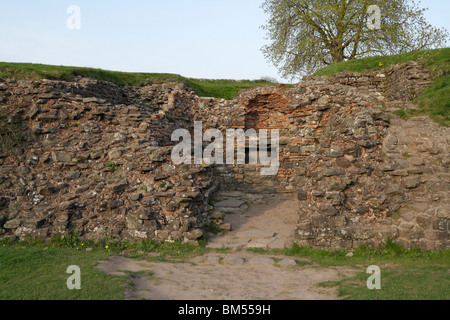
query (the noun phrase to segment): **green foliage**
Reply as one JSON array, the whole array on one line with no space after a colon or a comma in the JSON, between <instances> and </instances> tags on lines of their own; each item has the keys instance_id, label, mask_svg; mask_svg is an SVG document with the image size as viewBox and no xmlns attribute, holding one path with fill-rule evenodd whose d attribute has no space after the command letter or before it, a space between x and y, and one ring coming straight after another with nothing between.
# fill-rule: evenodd
<instances>
[{"instance_id":1,"label":"green foliage","mask_svg":"<svg viewBox=\"0 0 450 320\"><path fill-rule=\"evenodd\" d=\"M426 20L423 13L425 10L418 7L417 3L401 0L357 0L347 1L297 0L293 1L277 0L265 0L262 6L269 18L267 24L263 27L266 31L270 44L262 48L265 56L279 69L283 76L295 78L302 74L310 74L321 67L339 62L378 55L389 55L418 50L437 48L445 46L448 38L448 33L444 28L440 29L432 27ZM368 11L369 5L377 5L381 11L380 29L372 29L368 27L368 20L371 15Z\"/></svg>"},{"instance_id":2,"label":"green foliage","mask_svg":"<svg viewBox=\"0 0 450 320\"><path fill-rule=\"evenodd\" d=\"M106 165L107 168L111 168L113 171L114 172L120 171L121 165L119 165L114 162L108 162Z\"/></svg>"},{"instance_id":3,"label":"green foliage","mask_svg":"<svg viewBox=\"0 0 450 320\"><path fill-rule=\"evenodd\" d=\"M221 233L222 231L219 225L215 223L212 222L204 226L204 228L203 228L206 233L211 233L215 235L217 235Z\"/></svg>"},{"instance_id":4,"label":"green foliage","mask_svg":"<svg viewBox=\"0 0 450 320\"><path fill-rule=\"evenodd\" d=\"M411 158L412 156L408 153L406 152L401 155L406 158Z\"/></svg>"},{"instance_id":5,"label":"green foliage","mask_svg":"<svg viewBox=\"0 0 450 320\"><path fill-rule=\"evenodd\" d=\"M113 162L108 162L106 165L106 167L113 168L117 167L115 166L117 165Z\"/></svg>"},{"instance_id":6,"label":"green foliage","mask_svg":"<svg viewBox=\"0 0 450 320\"><path fill-rule=\"evenodd\" d=\"M272 85L264 80L212 80L187 78L179 75L173 74L143 73L129 73L103 70L99 69L48 65L24 63L14 63L0 62L0 78L11 78L19 80L36 80L47 79L67 81L72 81L78 76L87 77L99 80L112 82L118 85L132 85L139 86L154 83L171 83L175 84L179 83L184 84L193 89L199 96L221 98L230 100L237 96L243 90L250 89L263 86Z\"/></svg>"},{"instance_id":7,"label":"green foliage","mask_svg":"<svg viewBox=\"0 0 450 320\"><path fill-rule=\"evenodd\" d=\"M428 68L429 68L435 73L442 73L446 68L448 71L449 64L450 48L444 48L442 49L415 51L393 55L380 55L347 61L342 62L331 65L318 70L313 74L316 76L331 76L337 73L346 71L349 72L360 72L362 73L377 70L385 69L397 64L404 63L410 61L416 61L424 64ZM382 66L379 65L381 61Z\"/></svg>"}]
</instances>

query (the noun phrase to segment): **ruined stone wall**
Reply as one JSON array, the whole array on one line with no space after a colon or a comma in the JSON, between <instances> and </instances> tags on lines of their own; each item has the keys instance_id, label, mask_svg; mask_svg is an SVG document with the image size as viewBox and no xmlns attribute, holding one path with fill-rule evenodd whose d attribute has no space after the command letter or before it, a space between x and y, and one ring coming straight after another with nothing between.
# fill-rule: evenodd
<instances>
[{"instance_id":1,"label":"ruined stone wall","mask_svg":"<svg viewBox=\"0 0 450 320\"><path fill-rule=\"evenodd\" d=\"M408 221L394 217L401 209L407 207L412 199L412 190L417 177L401 178L402 172L392 169L391 159L386 157L386 150L382 148L386 140L391 121L387 114L380 109L380 104L395 99L408 100L421 94L428 82L429 73L413 62L368 74L342 73L332 77L309 77L291 89L283 86L259 88L245 92L234 100L229 102L212 99L192 100L189 106L195 119L205 121L204 129L217 128L224 130L228 128L280 130L280 169L276 176L261 176L260 165L231 165L214 166L215 178L219 180L222 188L250 192L282 192L295 193L299 200L299 223L296 237L299 244L327 248L358 248L361 244L377 246L391 239L406 247L418 247L435 250L448 247L448 217L422 214L419 221L406 215ZM391 87L393 82L403 83L401 88ZM423 221L427 221L428 231L422 229ZM415 168L408 168L412 175L418 172Z\"/></svg>"},{"instance_id":2,"label":"ruined stone wall","mask_svg":"<svg viewBox=\"0 0 450 320\"><path fill-rule=\"evenodd\" d=\"M172 147L163 145L172 130L181 125L167 119L164 112L154 112L151 108L124 104L114 105L96 97L81 97L66 88L81 86L85 81L81 79L80 83L11 81L0 83L2 103L2 120L23 135L24 141L9 150L0 148L0 236L29 237L43 238L77 230L80 236L97 239L107 236L112 238L169 240L174 241L181 239L187 242L198 239L202 235L199 229L207 218L208 198L215 187L211 172L201 166L173 166L170 157Z\"/></svg>"},{"instance_id":3,"label":"ruined stone wall","mask_svg":"<svg viewBox=\"0 0 450 320\"><path fill-rule=\"evenodd\" d=\"M365 73L351 72L341 72L331 77L321 76L304 77L304 81L314 81L318 84L339 84L360 89L377 95L380 101L388 100L391 101L401 101L408 102L421 95L427 86L431 83L430 72L415 61L409 61L409 62L393 66L389 68Z\"/></svg>"},{"instance_id":4,"label":"ruined stone wall","mask_svg":"<svg viewBox=\"0 0 450 320\"><path fill-rule=\"evenodd\" d=\"M266 87L246 91L232 101L197 96L183 85L153 84L140 87L123 87L87 79L79 79L74 82L45 81L37 82L8 80L0 83L0 120L21 134L21 139L11 148L0 147L0 236L44 238L76 230L84 237L96 239L104 237L192 242L202 236L201 226L207 221L211 208L208 204L212 192L218 188L254 192L295 194L299 201L299 220L296 236L298 244L327 248L357 248L362 244L378 245L392 238L406 247L419 246L429 249L449 248L449 218L442 208L429 209L419 217L406 214L396 220L395 215L406 207L425 180L418 168L410 168L401 161L392 162L392 151L386 145L395 145L396 137L390 135L391 119L379 108L380 102L417 96L427 83L427 72L410 63L365 75L344 73L331 77L311 77L290 88L284 86ZM280 168L275 176L261 176L261 165L173 165L170 156L174 143L170 140L174 130L182 128L193 130L194 121L202 121L204 130L216 128L225 133L225 129L278 129L280 133ZM430 191L439 188L439 198L448 196L448 182L439 181L429 185ZM445 178L448 171L448 162L447 166L435 165ZM402 89L393 89L391 82L402 83Z\"/></svg>"}]
</instances>

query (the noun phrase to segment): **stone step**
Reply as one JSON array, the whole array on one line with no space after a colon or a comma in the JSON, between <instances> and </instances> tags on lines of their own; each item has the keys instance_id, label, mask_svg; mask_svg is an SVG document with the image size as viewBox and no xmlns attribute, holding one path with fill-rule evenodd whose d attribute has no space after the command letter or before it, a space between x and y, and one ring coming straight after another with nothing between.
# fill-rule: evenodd
<instances>
[{"instance_id":1,"label":"stone step","mask_svg":"<svg viewBox=\"0 0 450 320\"><path fill-rule=\"evenodd\" d=\"M249 229L251 230L240 231L236 233L235 238L242 239L242 238L249 239L263 238L267 238L271 239L275 237L276 233L274 232L262 230L254 229Z\"/></svg>"}]
</instances>

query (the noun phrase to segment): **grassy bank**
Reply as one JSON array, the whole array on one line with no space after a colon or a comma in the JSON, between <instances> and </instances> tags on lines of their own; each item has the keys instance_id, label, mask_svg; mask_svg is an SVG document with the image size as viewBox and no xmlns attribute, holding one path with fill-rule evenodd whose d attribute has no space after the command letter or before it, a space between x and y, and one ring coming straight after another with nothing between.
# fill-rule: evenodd
<instances>
[{"instance_id":1,"label":"grassy bank","mask_svg":"<svg viewBox=\"0 0 450 320\"><path fill-rule=\"evenodd\" d=\"M330 76L343 71L356 72L361 72L361 73L388 68L396 64L403 63L409 61L416 61L422 64L430 70L433 82L431 86L419 97L412 101L420 107L420 110L408 110L397 114L401 117L406 119L415 116L428 115L442 126L450 126L450 48L420 51L390 56L380 56L348 61L328 66L316 72L315 75L320 76Z\"/></svg>"},{"instance_id":2,"label":"grassy bank","mask_svg":"<svg viewBox=\"0 0 450 320\"><path fill-rule=\"evenodd\" d=\"M150 83L184 83L195 91L199 96L221 98L231 100L244 90L268 85L272 84L263 80L216 80L187 78L176 74L152 73L136 73L109 71L100 69L64 66L56 66L39 64L23 63L14 63L0 62L0 78L7 78L19 80L39 80L44 79L68 81L72 81L78 76L87 77L99 80L112 82L119 85L133 85L138 86Z\"/></svg>"}]
</instances>

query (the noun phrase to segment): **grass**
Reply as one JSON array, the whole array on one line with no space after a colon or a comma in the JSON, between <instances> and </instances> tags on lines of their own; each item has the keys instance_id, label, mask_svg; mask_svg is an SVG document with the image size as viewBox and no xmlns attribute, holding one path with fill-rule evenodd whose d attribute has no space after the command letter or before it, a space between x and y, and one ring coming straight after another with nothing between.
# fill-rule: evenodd
<instances>
[{"instance_id":1,"label":"grass","mask_svg":"<svg viewBox=\"0 0 450 320\"><path fill-rule=\"evenodd\" d=\"M109 258L110 253L104 252L84 252L74 249L27 247L20 247L0 246L0 253L0 300L115 300L124 299L124 283L122 278L108 275L95 268L98 261ZM81 290L69 290L66 285L66 281L71 276L65 272L70 265L78 265L81 270Z\"/></svg>"},{"instance_id":2,"label":"grass","mask_svg":"<svg viewBox=\"0 0 450 320\"><path fill-rule=\"evenodd\" d=\"M131 85L138 86L155 83L181 83L186 85L195 91L199 96L221 98L231 100L244 90L270 85L275 85L265 80L219 80L199 79L189 78L174 74L158 73L134 73L110 71L100 69L76 67L45 65L41 64L0 62L0 78L9 78L19 80L39 80L44 79L68 81L72 81L78 76L87 77L99 80L112 82L118 85Z\"/></svg>"},{"instance_id":3,"label":"grass","mask_svg":"<svg viewBox=\"0 0 450 320\"><path fill-rule=\"evenodd\" d=\"M356 72L361 72L361 73L388 68L396 64L403 63L409 61L416 61L422 64L430 70L433 83L426 90L422 95L412 101L421 108L418 110L397 111L398 116L404 119L408 119L415 116L428 115L435 121L442 126L450 127L450 48L441 49L418 51L402 54L390 56L379 56L347 61L328 66L317 71L314 75L321 76L330 76L343 71Z\"/></svg>"},{"instance_id":4,"label":"grass","mask_svg":"<svg viewBox=\"0 0 450 320\"><path fill-rule=\"evenodd\" d=\"M348 250L321 250L295 245L290 248L281 250L270 250L254 249L248 250L256 253L268 255L275 255L280 254L294 257L307 259L319 267L346 266L361 270L375 264L381 268L381 276L382 286L381 290L367 290L366 282L370 275L360 271L356 276L344 278L338 281L330 281L319 283L318 287L337 288L339 297L348 300L446 300L450 299L450 250L435 252L414 249L406 250L389 241L384 247L377 249L365 247L355 251L353 257L347 257ZM301 262L300 267L306 264Z\"/></svg>"},{"instance_id":5,"label":"grass","mask_svg":"<svg viewBox=\"0 0 450 320\"><path fill-rule=\"evenodd\" d=\"M351 278L344 278L343 280L328 284L329 287L338 287L338 296L346 300L450 300L450 278L448 265L430 265L422 266L408 266L407 267L391 266L381 268L381 290L367 290L366 282L370 274L360 273L356 276Z\"/></svg>"},{"instance_id":6,"label":"grass","mask_svg":"<svg viewBox=\"0 0 450 320\"><path fill-rule=\"evenodd\" d=\"M77 234L68 234L63 237L53 238L48 241L29 240L21 241L6 239L0 240L0 286L0 299L7 300L34 299L56 300L60 299L75 300L123 299L128 279L124 277L113 276L104 274L95 268L98 262L114 255L123 255L130 258L155 262L187 263L191 258L211 252L230 253L229 249L208 249L204 240L198 246L178 243L160 243L152 241L144 241L137 243L110 240L106 238L96 242L77 238ZM293 257L299 267L309 266L326 268L336 266L348 267L359 272L354 276L344 278L338 281L319 283L320 287L336 287L341 298L346 299L381 300L402 299L448 300L450 296L450 250L435 252L416 249L406 250L389 241L384 247L377 249L366 247L353 251L353 257L347 257L348 250L322 250L294 245L290 248L274 250L248 249L248 251L264 255L277 256L281 255ZM69 291L66 287L66 281L69 276L66 272L68 265L76 265L81 268L82 278L82 290ZM367 289L366 282L369 276L365 271L369 265L376 265L381 267L382 289L373 291ZM130 276L144 275L151 277L151 273L134 273ZM93 248L88 253L84 248Z\"/></svg>"}]
</instances>

